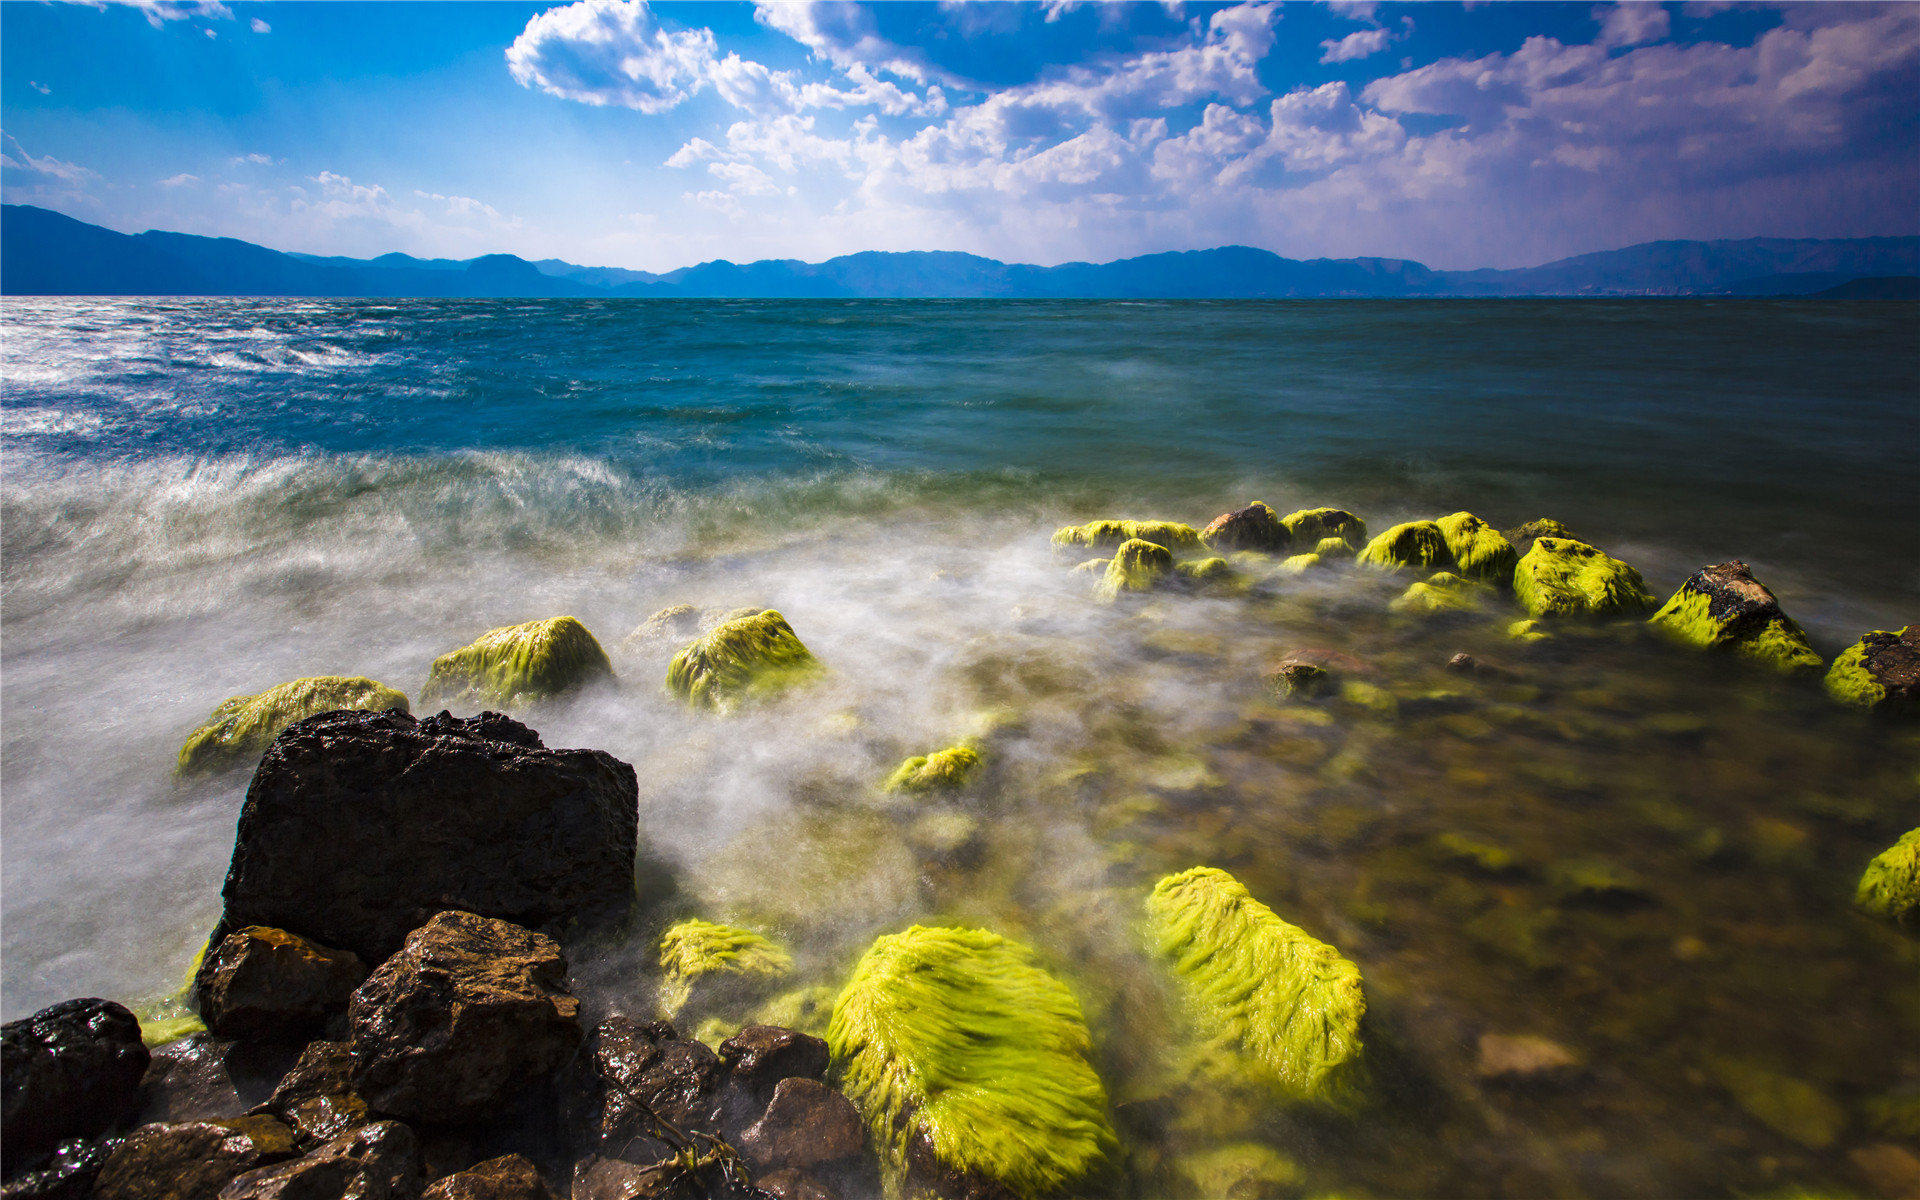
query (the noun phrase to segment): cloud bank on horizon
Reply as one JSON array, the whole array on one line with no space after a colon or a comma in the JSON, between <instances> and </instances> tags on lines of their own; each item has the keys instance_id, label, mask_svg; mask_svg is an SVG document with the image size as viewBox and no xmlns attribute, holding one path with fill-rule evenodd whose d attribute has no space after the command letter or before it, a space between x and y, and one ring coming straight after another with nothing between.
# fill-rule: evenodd
<instances>
[{"instance_id":1,"label":"cloud bank on horizon","mask_svg":"<svg viewBox=\"0 0 1920 1200\"><path fill-rule=\"evenodd\" d=\"M857 3L647 4L645 0L584 0L562 5L337 6L140 0L121 9L5 6L0 179L6 197L119 227L213 232L315 253L467 256L494 251L662 271L706 258L821 257L867 249L949 249L1046 264L1242 242L1295 257L1385 255L1446 267L1514 266L1657 239L1920 233L1920 4L1393 4L1354 0L1317 4Z\"/></svg>"}]
</instances>

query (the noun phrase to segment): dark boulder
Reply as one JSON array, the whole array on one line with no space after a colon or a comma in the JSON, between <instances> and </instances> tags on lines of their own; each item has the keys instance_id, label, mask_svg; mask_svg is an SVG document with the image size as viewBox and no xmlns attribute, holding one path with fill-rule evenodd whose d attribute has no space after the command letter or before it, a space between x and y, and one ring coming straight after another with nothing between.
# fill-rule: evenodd
<instances>
[{"instance_id":1,"label":"dark boulder","mask_svg":"<svg viewBox=\"0 0 1920 1200\"><path fill-rule=\"evenodd\" d=\"M194 980L198 1009L209 1030L222 1036L255 1040L294 1039L317 1032L330 1014L344 1009L351 992L370 974L367 965L353 952L331 949L284 930L250 925L227 935L205 958Z\"/></svg>"},{"instance_id":2,"label":"dark boulder","mask_svg":"<svg viewBox=\"0 0 1920 1200\"><path fill-rule=\"evenodd\" d=\"M392 1121L382 1121L357 1128L336 1138L302 1158L248 1172L235 1178L220 1194L220 1200L417 1200L424 1191L416 1137L407 1126Z\"/></svg>"},{"instance_id":3,"label":"dark boulder","mask_svg":"<svg viewBox=\"0 0 1920 1200\"><path fill-rule=\"evenodd\" d=\"M553 939L504 921L463 912L443 912L409 935L400 951L384 962L353 995L349 1009L354 1087L375 1110L405 1119L444 1122L474 1121L487 1117L540 1082L571 1057L581 1040L577 1001L566 989L567 962Z\"/></svg>"},{"instance_id":4,"label":"dark boulder","mask_svg":"<svg viewBox=\"0 0 1920 1200\"><path fill-rule=\"evenodd\" d=\"M90 1200L94 1193L94 1180L120 1142L118 1138L95 1139L73 1138L62 1143L35 1168L12 1176L0 1188L0 1200Z\"/></svg>"},{"instance_id":5,"label":"dark boulder","mask_svg":"<svg viewBox=\"0 0 1920 1200\"><path fill-rule=\"evenodd\" d=\"M299 1053L288 1043L242 1043L203 1032L175 1040L155 1049L140 1088L142 1101L137 1124L174 1123L238 1118L266 1100L294 1064Z\"/></svg>"},{"instance_id":6,"label":"dark boulder","mask_svg":"<svg viewBox=\"0 0 1920 1200\"><path fill-rule=\"evenodd\" d=\"M621 1015L602 1021L592 1032L580 1060L575 1128L582 1132L586 1149L609 1158L626 1158L643 1164L671 1154L657 1123L663 1121L679 1134L721 1134L727 1071L719 1057L701 1042L680 1040L672 1027L663 1021L640 1025Z\"/></svg>"},{"instance_id":7,"label":"dark boulder","mask_svg":"<svg viewBox=\"0 0 1920 1200\"><path fill-rule=\"evenodd\" d=\"M800 1168L847 1159L859 1154L864 1146L864 1128L858 1112L844 1095L822 1083L806 1078L789 1078L779 1083L762 1118L740 1136L739 1147L756 1169Z\"/></svg>"},{"instance_id":8,"label":"dark boulder","mask_svg":"<svg viewBox=\"0 0 1920 1200\"><path fill-rule=\"evenodd\" d=\"M123 1005L100 999L77 999L64 1002L0 1028L0 1169L9 1176L47 1155L71 1138L94 1138L130 1118L140 1104L139 1084L149 1065L150 1054L142 1042L139 1021Z\"/></svg>"},{"instance_id":9,"label":"dark boulder","mask_svg":"<svg viewBox=\"0 0 1920 1200\"><path fill-rule=\"evenodd\" d=\"M535 928L612 922L624 916L633 901L638 789L632 768L599 750L546 750L533 730L497 713L457 719L443 713L421 720L391 712L332 712L298 722L276 737L252 779L240 817L218 936L253 925L285 929L378 963L437 912L456 909Z\"/></svg>"},{"instance_id":10,"label":"dark boulder","mask_svg":"<svg viewBox=\"0 0 1920 1200\"><path fill-rule=\"evenodd\" d=\"M1920 710L1920 622L1895 630L1870 631L1836 658L1825 680L1827 692L1838 700L1865 708L1912 713Z\"/></svg>"},{"instance_id":11,"label":"dark boulder","mask_svg":"<svg viewBox=\"0 0 1920 1200\"><path fill-rule=\"evenodd\" d=\"M1264 503L1255 500L1244 508L1221 515L1208 524L1199 537L1207 547L1216 551L1246 550L1272 552L1288 548L1293 537L1273 509Z\"/></svg>"},{"instance_id":12,"label":"dark boulder","mask_svg":"<svg viewBox=\"0 0 1920 1200\"><path fill-rule=\"evenodd\" d=\"M304 1143L326 1143L351 1130L372 1123L374 1118L366 1101L355 1088L352 1079L354 1061L349 1042L314 1041L304 1048L295 1065L281 1080L260 1110L279 1117L293 1127Z\"/></svg>"},{"instance_id":13,"label":"dark boulder","mask_svg":"<svg viewBox=\"0 0 1920 1200\"><path fill-rule=\"evenodd\" d=\"M751 1103L755 1117L766 1108L780 1082L790 1078L823 1080L831 1057L825 1040L807 1034L774 1026L756 1025L747 1027L719 1046L719 1057L727 1064L730 1081Z\"/></svg>"},{"instance_id":14,"label":"dark boulder","mask_svg":"<svg viewBox=\"0 0 1920 1200\"><path fill-rule=\"evenodd\" d=\"M121 1142L97 1177L95 1187L96 1200L215 1200L229 1182L246 1172L294 1157L293 1131L269 1117L254 1117L230 1124L203 1122L146 1125L135 1130Z\"/></svg>"},{"instance_id":15,"label":"dark boulder","mask_svg":"<svg viewBox=\"0 0 1920 1200\"><path fill-rule=\"evenodd\" d=\"M533 1163L522 1155L511 1154L487 1160L438 1180L427 1188L424 1200L554 1200L553 1194Z\"/></svg>"}]
</instances>

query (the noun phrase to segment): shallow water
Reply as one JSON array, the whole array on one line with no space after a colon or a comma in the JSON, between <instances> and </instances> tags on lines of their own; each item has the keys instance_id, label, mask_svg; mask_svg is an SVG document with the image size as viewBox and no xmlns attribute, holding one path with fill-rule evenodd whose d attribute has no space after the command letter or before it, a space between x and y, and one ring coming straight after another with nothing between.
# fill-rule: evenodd
<instances>
[{"instance_id":1,"label":"shallow water","mask_svg":"<svg viewBox=\"0 0 1920 1200\"><path fill-rule=\"evenodd\" d=\"M1855 1152L1900 1138L1883 1113L1920 1093L1920 970L1911 941L1850 911L1859 868L1920 816L1920 742L1912 729L1834 710L1820 694L1620 628L1528 646L1506 640L1507 607L1436 623L1389 613L1399 583L1345 568L1103 608L1047 544L1056 525L1107 515L1204 521L1245 501L1350 507L1372 527L1469 508L1501 528L1549 514L1641 569L1661 598L1702 563L1744 557L1829 657L1861 633L1920 618L1920 487L1911 468L1920 305L1700 301L1243 303L7 301L3 313L0 757L5 1018L81 993L143 1002L168 993L215 917L245 773L182 784L169 771L181 738L223 698L311 673L366 674L416 695L429 661L493 626L571 611L607 644L618 682L523 714L550 745L602 747L639 768L644 836L680 874L685 911L765 929L794 949L800 983L833 986L873 936L919 921L977 923L1031 943L1086 1007L1124 1144L1122 1192L1178 1190L1178 1157L1258 1141L1297 1165L1282 1195L1669 1195L1876 1187ZM1136 933L1143 894L1161 874L1202 863L1232 870L1265 902L1358 962L1368 984L1372 1103L1348 1120L1202 1097L1166 1077L1170 1000ZM680 603L778 607L832 672L807 694L723 721L682 712L658 686L673 647L622 642L651 611ZM1260 688L1262 666L1305 646L1353 654L1402 702L1396 717L1348 703L1276 704ZM1575 1084L1519 1093L1475 1078L1481 1033L1550 1036L1587 1062ZM987 778L960 800L902 806L876 786L903 757L980 736ZM647 1010L657 983L643 943L575 964L595 1009ZM1512 680L1465 680L1441 667L1459 649L1511 668ZM921 808L975 818L974 841L952 845Z\"/></svg>"}]
</instances>

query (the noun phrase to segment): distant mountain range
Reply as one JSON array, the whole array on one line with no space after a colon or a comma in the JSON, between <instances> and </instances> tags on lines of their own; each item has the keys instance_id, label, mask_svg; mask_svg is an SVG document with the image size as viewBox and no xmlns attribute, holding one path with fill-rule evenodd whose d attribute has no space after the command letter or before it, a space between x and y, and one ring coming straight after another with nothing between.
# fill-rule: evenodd
<instances>
[{"instance_id":1,"label":"distant mountain range","mask_svg":"<svg viewBox=\"0 0 1920 1200\"><path fill-rule=\"evenodd\" d=\"M238 240L153 231L129 236L33 206L0 205L0 293L11 295L259 295L361 297L937 298L1206 298L1699 295L1920 298L1920 237L1653 242L1517 270L1434 271L1414 261L1377 258L1293 260L1245 246L1149 255L1101 264L1071 263L1050 267L1007 263L959 252L863 252L812 265L796 260L764 260L742 265L720 260L659 274L497 254L461 261L388 254L369 260L284 253Z\"/></svg>"}]
</instances>

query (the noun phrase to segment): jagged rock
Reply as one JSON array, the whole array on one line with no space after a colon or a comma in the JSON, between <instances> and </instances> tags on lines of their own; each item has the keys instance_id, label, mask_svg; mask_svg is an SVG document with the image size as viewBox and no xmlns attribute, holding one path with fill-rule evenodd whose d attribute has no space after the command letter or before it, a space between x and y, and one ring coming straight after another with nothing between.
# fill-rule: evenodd
<instances>
[{"instance_id":1,"label":"jagged rock","mask_svg":"<svg viewBox=\"0 0 1920 1200\"><path fill-rule=\"evenodd\" d=\"M425 1200L555 1200L551 1191L533 1163L522 1155L511 1154L487 1160L440 1179L426 1189Z\"/></svg>"},{"instance_id":2,"label":"jagged rock","mask_svg":"<svg viewBox=\"0 0 1920 1200\"><path fill-rule=\"evenodd\" d=\"M314 1041L304 1048L297 1063L282 1079L261 1109L287 1121L305 1142L325 1143L357 1127L371 1123L373 1118L368 1104L355 1088L352 1079L354 1061L349 1042Z\"/></svg>"},{"instance_id":3,"label":"jagged rock","mask_svg":"<svg viewBox=\"0 0 1920 1200\"><path fill-rule=\"evenodd\" d=\"M719 1057L701 1042L680 1040L672 1026L662 1021L639 1025L622 1015L609 1018L593 1030L580 1057L577 1128L585 1132L588 1148L608 1157L627 1157L646 1162L671 1152L653 1137L654 1128L647 1109L682 1132L721 1133L724 1113L723 1093L727 1072Z\"/></svg>"},{"instance_id":4,"label":"jagged rock","mask_svg":"<svg viewBox=\"0 0 1920 1200\"><path fill-rule=\"evenodd\" d=\"M775 1088L783 1079L798 1078L819 1081L824 1079L829 1065L829 1050L823 1039L789 1029L765 1025L750 1025L719 1046L719 1057L727 1064L731 1081L753 1099L761 1110L772 1099Z\"/></svg>"},{"instance_id":5,"label":"jagged rock","mask_svg":"<svg viewBox=\"0 0 1920 1200\"><path fill-rule=\"evenodd\" d=\"M232 1124L204 1122L145 1125L128 1134L100 1172L95 1183L96 1200L213 1200L229 1182L246 1172L291 1158L295 1154L293 1132L270 1117L253 1117Z\"/></svg>"},{"instance_id":6,"label":"jagged rock","mask_svg":"<svg viewBox=\"0 0 1920 1200\"><path fill-rule=\"evenodd\" d=\"M1783 613L1774 595L1755 579L1745 562L1735 560L1703 567L1687 579L1663 607L1649 621L1683 642L1704 648L1727 649L1783 672L1820 670L1826 663L1809 645L1804 629Z\"/></svg>"},{"instance_id":7,"label":"jagged rock","mask_svg":"<svg viewBox=\"0 0 1920 1200\"><path fill-rule=\"evenodd\" d=\"M509 923L464 912L443 912L407 937L402 949L382 964L353 995L349 1009L354 1087L376 1111L411 1120L456 1122L483 1118L543 1079L570 1057L583 1036L577 1019L579 1002L565 990L566 960L554 940Z\"/></svg>"},{"instance_id":8,"label":"jagged rock","mask_svg":"<svg viewBox=\"0 0 1920 1200\"><path fill-rule=\"evenodd\" d=\"M65 1001L0 1028L0 1162L9 1176L70 1139L96 1137L131 1117L140 1103L139 1085L151 1055L142 1042L139 1022L127 1008L110 1001L90 998Z\"/></svg>"},{"instance_id":9,"label":"jagged rock","mask_svg":"<svg viewBox=\"0 0 1920 1200\"><path fill-rule=\"evenodd\" d=\"M91 1200L97 1175L119 1144L119 1138L98 1139L74 1138L61 1143L33 1169L11 1176L0 1189L2 1200Z\"/></svg>"},{"instance_id":10,"label":"jagged rock","mask_svg":"<svg viewBox=\"0 0 1920 1200\"><path fill-rule=\"evenodd\" d=\"M611 663L599 643L580 621L570 615L492 629L469 645L435 658L420 695L423 708L433 704L513 708L557 695L582 684L612 675Z\"/></svg>"},{"instance_id":11,"label":"jagged rock","mask_svg":"<svg viewBox=\"0 0 1920 1200\"><path fill-rule=\"evenodd\" d=\"M779 1083L761 1119L741 1134L738 1147L756 1168L805 1167L846 1159L859 1154L864 1147L864 1129L858 1112L844 1095L822 1083L806 1078L788 1078Z\"/></svg>"},{"instance_id":12,"label":"jagged rock","mask_svg":"<svg viewBox=\"0 0 1920 1200\"><path fill-rule=\"evenodd\" d=\"M140 1124L189 1122L238 1118L270 1096L279 1080L287 1074L298 1054L285 1043L242 1043L202 1031L155 1048L141 1084Z\"/></svg>"},{"instance_id":13,"label":"jagged rock","mask_svg":"<svg viewBox=\"0 0 1920 1200\"><path fill-rule=\"evenodd\" d=\"M1838 701L1866 708L1912 711L1920 705L1920 623L1894 631L1870 631L1836 658L1825 679L1826 691Z\"/></svg>"},{"instance_id":14,"label":"jagged rock","mask_svg":"<svg viewBox=\"0 0 1920 1200\"><path fill-rule=\"evenodd\" d=\"M415 1200L422 1195L423 1185L417 1138L407 1126L393 1121L381 1121L346 1132L303 1158L254 1170L235 1178L220 1194L220 1200Z\"/></svg>"},{"instance_id":15,"label":"jagged rock","mask_svg":"<svg viewBox=\"0 0 1920 1200\"><path fill-rule=\"evenodd\" d=\"M536 928L577 919L584 924L608 923L624 916L632 900L637 836L637 784L631 767L598 750L546 750L533 729L495 713L460 720L443 713L420 721L404 713L341 713L312 717L286 730L262 758L241 812L219 936L253 925L285 929L378 963L394 952L408 933L440 911L455 908Z\"/></svg>"},{"instance_id":16,"label":"jagged rock","mask_svg":"<svg viewBox=\"0 0 1920 1200\"><path fill-rule=\"evenodd\" d=\"M1291 542L1291 535L1272 508L1260 501L1252 501L1247 507L1221 515L1208 524L1199 536L1206 546L1217 551L1247 550L1271 552L1287 548Z\"/></svg>"},{"instance_id":17,"label":"jagged rock","mask_svg":"<svg viewBox=\"0 0 1920 1200\"><path fill-rule=\"evenodd\" d=\"M329 1015L344 1008L350 994L370 973L364 961L350 951L334 950L284 930L250 925L226 936L204 959L194 981L198 1009L210 1032L226 1037L258 1040L289 1039L318 1031Z\"/></svg>"}]
</instances>

